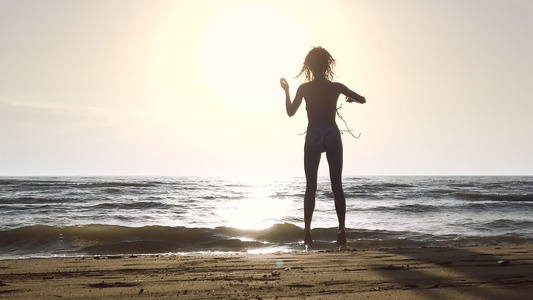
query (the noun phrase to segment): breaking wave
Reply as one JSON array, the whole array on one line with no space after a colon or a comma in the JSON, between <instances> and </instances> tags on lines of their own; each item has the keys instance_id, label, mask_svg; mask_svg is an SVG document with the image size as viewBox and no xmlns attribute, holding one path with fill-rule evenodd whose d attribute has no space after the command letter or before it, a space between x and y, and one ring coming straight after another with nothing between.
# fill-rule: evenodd
<instances>
[{"instance_id":1,"label":"breaking wave","mask_svg":"<svg viewBox=\"0 0 533 300\"><path fill-rule=\"evenodd\" d=\"M171 253L207 251L245 251L264 250L286 251L302 249L302 228L292 224L276 224L269 228L261 230L246 230L228 227L200 228L156 226L134 227L111 225L51 226L43 225L28 226L0 232L0 258L46 255L95 255ZM432 235L378 230L365 230L347 229L348 247L361 249L368 248L384 248L450 246L462 246L486 244L531 243L533 240L517 235L509 235L485 237L443 236L436 237ZM332 249L335 245L337 228L315 228L312 233L315 240L312 249Z\"/></svg>"}]
</instances>

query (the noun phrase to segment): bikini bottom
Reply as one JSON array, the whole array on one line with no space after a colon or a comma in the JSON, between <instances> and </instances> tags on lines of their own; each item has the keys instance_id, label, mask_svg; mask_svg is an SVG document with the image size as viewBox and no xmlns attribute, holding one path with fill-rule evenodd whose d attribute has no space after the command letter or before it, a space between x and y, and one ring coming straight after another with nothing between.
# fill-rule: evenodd
<instances>
[{"instance_id":1,"label":"bikini bottom","mask_svg":"<svg viewBox=\"0 0 533 300\"><path fill-rule=\"evenodd\" d=\"M333 126L324 127L308 128L307 130L305 146L305 151L308 152L308 151L321 153L338 146L341 143L340 132L337 126L333 124Z\"/></svg>"}]
</instances>

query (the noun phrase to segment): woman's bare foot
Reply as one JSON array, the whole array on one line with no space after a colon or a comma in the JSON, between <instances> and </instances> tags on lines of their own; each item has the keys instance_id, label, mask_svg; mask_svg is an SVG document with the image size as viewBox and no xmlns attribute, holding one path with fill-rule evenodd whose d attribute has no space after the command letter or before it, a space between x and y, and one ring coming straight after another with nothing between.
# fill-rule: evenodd
<instances>
[{"instance_id":1,"label":"woman's bare foot","mask_svg":"<svg viewBox=\"0 0 533 300\"><path fill-rule=\"evenodd\" d=\"M313 242L312 236L311 234L311 230L307 229L305 230L304 231L304 244L308 246L309 244L310 246Z\"/></svg>"},{"instance_id":2,"label":"woman's bare foot","mask_svg":"<svg viewBox=\"0 0 533 300\"><path fill-rule=\"evenodd\" d=\"M337 246L346 246L346 242L347 243L345 230L339 230L338 236L337 239Z\"/></svg>"}]
</instances>

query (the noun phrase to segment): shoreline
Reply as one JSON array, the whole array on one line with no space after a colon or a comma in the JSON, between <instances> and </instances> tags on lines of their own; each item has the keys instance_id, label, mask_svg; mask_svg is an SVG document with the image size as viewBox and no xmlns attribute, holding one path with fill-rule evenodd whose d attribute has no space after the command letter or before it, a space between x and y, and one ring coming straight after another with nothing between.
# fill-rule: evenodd
<instances>
[{"instance_id":1,"label":"shoreline","mask_svg":"<svg viewBox=\"0 0 533 300\"><path fill-rule=\"evenodd\" d=\"M0 260L0 299L59 299L115 299L179 297L179 299L322 299L326 298L345 299L414 299L418 298L473 299L529 299L533 291L533 245L508 245L504 246L485 246L438 248L411 248L335 251L285 252L263 254L235 253L159 255L111 255L88 257L30 258Z\"/></svg>"}]
</instances>

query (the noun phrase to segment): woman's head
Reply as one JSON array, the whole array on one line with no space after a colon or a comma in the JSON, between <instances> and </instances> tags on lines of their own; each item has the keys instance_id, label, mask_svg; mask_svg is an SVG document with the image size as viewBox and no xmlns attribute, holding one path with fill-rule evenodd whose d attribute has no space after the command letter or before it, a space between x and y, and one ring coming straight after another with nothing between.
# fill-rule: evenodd
<instances>
[{"instance_id":1,"label":"woman's head","mask_svg":"<svg viewBox=\"0 0 533 300\"><path fill-rule=\"evenodd\" d=\"M306 81L311 81L317 78L321 78L322 77L332 81L334 74L333 68L335 65L335 60L328 51L321 47L315 47L308 53L304 61L304 64L300 72L297 77L305 73Z\"/></svg>"}]
</instances>

